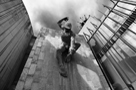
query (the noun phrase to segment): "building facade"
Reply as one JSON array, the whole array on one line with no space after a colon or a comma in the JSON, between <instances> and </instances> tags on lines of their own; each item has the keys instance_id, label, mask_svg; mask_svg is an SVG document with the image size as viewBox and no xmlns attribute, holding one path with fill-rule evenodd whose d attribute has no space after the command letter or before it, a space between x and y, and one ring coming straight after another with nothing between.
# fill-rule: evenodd
<instances>
[{"instance_id":1,"label":"building facade","mask_svg":"<svg viewBox=\"0 0 136 90\"><path fill-rule=\"evenodd\" d=\"M18 68L20 65L26 50L26 49L30 42L33 35L33 32L30 20L27 12L22 1L23 0L0 0L0 90L8 90L4 88L8 88L12 83L18 70Z\"/></svg>"},{"instance_id":2,"label":"building facade","mask_svg":"<svg viewBox=\"0 0 136 90\"><path fill-rule=\"evenodd\" d=\"M107 11L104 13L100 11L99 12L104 16L100 19L96 18L95 16L90 18L87 22L82 29L79 34L84 35L84 36L98 63L108 83L111 88L111 90L113 90L116 88L123 88L121 89L116 89L119 90L135 90L136 88L136 29L136 11L135 7L136 3L135 1L125 0L110 0L112 4L112 6L108 6L104 5L105 8L107 8Z\"/></svg>"}]
</instances>

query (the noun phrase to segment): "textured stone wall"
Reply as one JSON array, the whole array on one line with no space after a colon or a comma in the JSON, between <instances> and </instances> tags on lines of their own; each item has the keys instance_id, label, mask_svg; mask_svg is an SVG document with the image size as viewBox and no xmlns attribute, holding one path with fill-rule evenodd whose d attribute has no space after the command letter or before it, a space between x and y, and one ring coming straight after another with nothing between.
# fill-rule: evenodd
<instances>
[{"instance_id":1,"label":"textured stone wall","mask_svg":"<svg viewBox=\"0 0 136 90\"><path fill-rule=\"evenodd\" d=\"M36 86L39 81L38 75L40 72L41 68L44 58L44 54L43 50L44 52L44 49L43 40L44 42L43 38L37 38L31 52L30 53L26 63L22 72L22 73L18 82L15 90L32 90L30 89L34 90L31 88L36 88Z\"/></svg>"}]
</instances>

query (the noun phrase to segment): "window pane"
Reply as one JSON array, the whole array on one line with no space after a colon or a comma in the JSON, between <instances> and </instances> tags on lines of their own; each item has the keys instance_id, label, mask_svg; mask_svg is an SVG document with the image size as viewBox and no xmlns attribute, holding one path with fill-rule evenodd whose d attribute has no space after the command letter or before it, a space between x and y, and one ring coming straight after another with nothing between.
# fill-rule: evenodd
<instances>
[{"instance_id":1,"label":"window pane","mask_svg":"<svg viewBox=\"0 0 136 90\"><path fill-rule=\"evenodd\" d=\"M111 53L107 55L111 56L112 54L112 56L116 62L119 62L118 58L117 58L113 52L112 53L110 49L108 52Z\"/></svg>"},{"instance_id":2,"label":"window pane","mask_svg":"<svg viewBox=\"0 0 136 90\"><path fill-rule=\"evenodd\" d=\"M136 24L134 23L130 25L129 29L130 29L134 32L136 33Z\"/></svg>"},{"instance_id":3,"label":"window pane","mask_svg":"<svg viewBox=\"0 0 136 90\"><path fill-rule=\"evenodd\" d=\"M130 44L136 49L136 42L135 44L136 40L136 35L129 31L126 31L123 35L122 37Z\"/></svg>"},{"instance_id":4,"label":"window pane","mask_svg":"<svg viewBox=\"0 0 136 90\"><path fill-rule=\"evenodd\" d=\"M113 35L113 33L105 27L103 25L101 29L100 27L100 32L104 35L107 40L109 40Z\"/></svg>"},{"instance_id":5,"label":"window pane","mask_svg":"<svg viewBox=\"0 0 136 90\"><path fill-rule=\"evenodd\" d=\"M122 61L122 59L117 52L117 51L114 50L116 49L111 48L111 54L112 52L117 59L119 63L119 61Z\"/></svg>"},{"instance_id":6,"label":"window pane","mask_svg":"<svg viewBox=\"0 0 136 90\"><path fill-rule=\"evenodd\" d=\"M131 49L123 42L119 39L119 41L118 39L116 43L120 46L120 47L127 55L131 57L132 56L136 56L136 53Z\"/></svg>"},{"instance_id":7,"label":"window pane","mask_svg":"<svg viewBox=\"0 0 136 90\"><path fill-rule=\"evenodd\" d=\"M110 19L108 17L105 21L106 24L112 29L114 29L112 30L116 32L120 26L121 25L117 26L119 25ZM117 24L117 25L116 26L116 24Z\"/></svg>"},{"instance_id":8,"label":"window pane","mask_svg":"<svg viewBox=\"0 0 136 90\"><path fill-rule=\"evenodd\" d=\"M99 35L95 34L94 37L97 43L102 47L104 46L104 43L102 42L102 38L99 38Z\"/></svg>"},{"instance_id":9,"label":"window pane","mask_svg":"<svg viewBox=\"0 0 136 90\"><path fill-rule=\"evenodd\" d=\"M115 43L113 46L123 59L125 59L127 56L125 52L120 48L122 47L117 46L119 45Z\"/></svg>"},{"instance_id":10,"label":"window pane","mask_svg":"<svg viewBox=\"0 0 136 90\"><path fill-rule=\"evenodd\" d=\"M98 32L97 33L97 34L99 38L99 40L100 38L102 43L103 41L104 46L107 42L102 35Z\"/></svg>"}]
</instances>

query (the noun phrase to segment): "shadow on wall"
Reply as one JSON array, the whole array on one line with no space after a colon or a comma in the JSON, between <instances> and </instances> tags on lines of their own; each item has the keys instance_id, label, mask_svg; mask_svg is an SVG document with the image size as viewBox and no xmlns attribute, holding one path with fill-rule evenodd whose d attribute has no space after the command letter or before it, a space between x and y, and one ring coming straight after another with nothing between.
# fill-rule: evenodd
<instances>
[{"instance_id":1,"label":"shadow on wall","mask_svg":"<svg viewBox=\"0 0 136 90\"><path fill-rule=\"evenodd\" d=\"M94 71L96 71L94 63L92 59L88 57L83 56L78 53L75 53L74 58L75 62L80 65L84 66L84 67ZM91 57L91 56L90 55L90 57Z\"/></svg>"},{"instance_id":2,"label":"shadow on wall","mask_svg":"<svg viewBox=\"0 0 136 90\"><path fill-rule=\"evenodd\" d=\"M79 75L78 79L82 80L82 82L85 81L83 82L87 85L88 89L90 86L90 89L88 90L105 90L102 86L100 79L98 75L98 70L97 72L96 67L98 67L98 64L95 64L93 60L95 59L89 47L83 38L82 41L79 41L81 45L81 46L77 51L74 56L73 59L76 65L75 64L76 68L75 66L77 72Z\"/></svg>"},{"instance_id":3,"label":"shadow on wall","mask_svg":"<svg viewBox=\"0 0 136 90\"><path fill-rule=\"evenodd\" d=\"M74 57L73 61L74 59L75 64L73 69L75 69L75 71L78 76L76 77L78 81L79 79L80 81L80 82L85 84L86 88L89 90L105 90L102 86L101 82L96 69L96 66L93 61L90 57L86 57L79 54L80 53L75 53Z\"/></svg>"},{"instance_id":4,"label":"shadow on wall","mask_svg":"<svg viewBox=\"0 0 136 90\"><path fill-rule=\"evenodd\" d=\"M105 90L102 87L99 77L96 71L95 65L93 61L94 58L89 48L85 42L84 40L78 41L81 43L81 47L78 49L73 58L74 59L74 63L73 61L72 64L70 68L71 68L70 71L71 72L70 75L71 79L70 84L74 82L75 82L77 83L73 83L75 84L79 86L81 86L77 88L80 88L81 87L81 90L87 89L90 90ZM44 52L47 54L44 56L48 57L45 59L53 59L56 63L57 65L56 58L53 58L57 55L55 55L56 53L57 45L58 47L60 43L59 41L60 37L56 36L55 37L51 35L47 35L46 38L47 41L44 42L45 50L44 48ZM71 88L73 86L72 84ZM54 56L54 57L50 57L53 56Z\"/></svg>"}]
</instances>

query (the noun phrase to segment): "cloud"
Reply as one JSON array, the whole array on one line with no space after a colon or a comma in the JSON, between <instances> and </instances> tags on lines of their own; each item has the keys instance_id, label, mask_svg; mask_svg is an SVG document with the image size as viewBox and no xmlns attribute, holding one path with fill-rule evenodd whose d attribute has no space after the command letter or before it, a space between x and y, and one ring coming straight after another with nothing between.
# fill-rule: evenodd
<instances>
[{"instance_id":1,"label":"cloud","mask_svg":"<svg viewBox=\"0 0 136 90\"><path fill-rule=\"evenodd\" d=\"M62 18L67 16L70 17L70 21L71 21L73 25L73 29L76 33L77 32L79 31L77 27L77 21L79 21L79 18L85 14L85 15L89 15L89 14L93 15L97 15L97 13L96 13L98 8L98 4L97 6L98 0L96 3L96 0L33 0L35 1L31 0L23 0L23 1L25 5L31 20L33 28L35 32L38 32L40 27L43 26L47 27L52 29L59 30L59 28L56 23L56 22ZM106 0L102 0L104 1Z\"/></svg>"}]
</instances>

